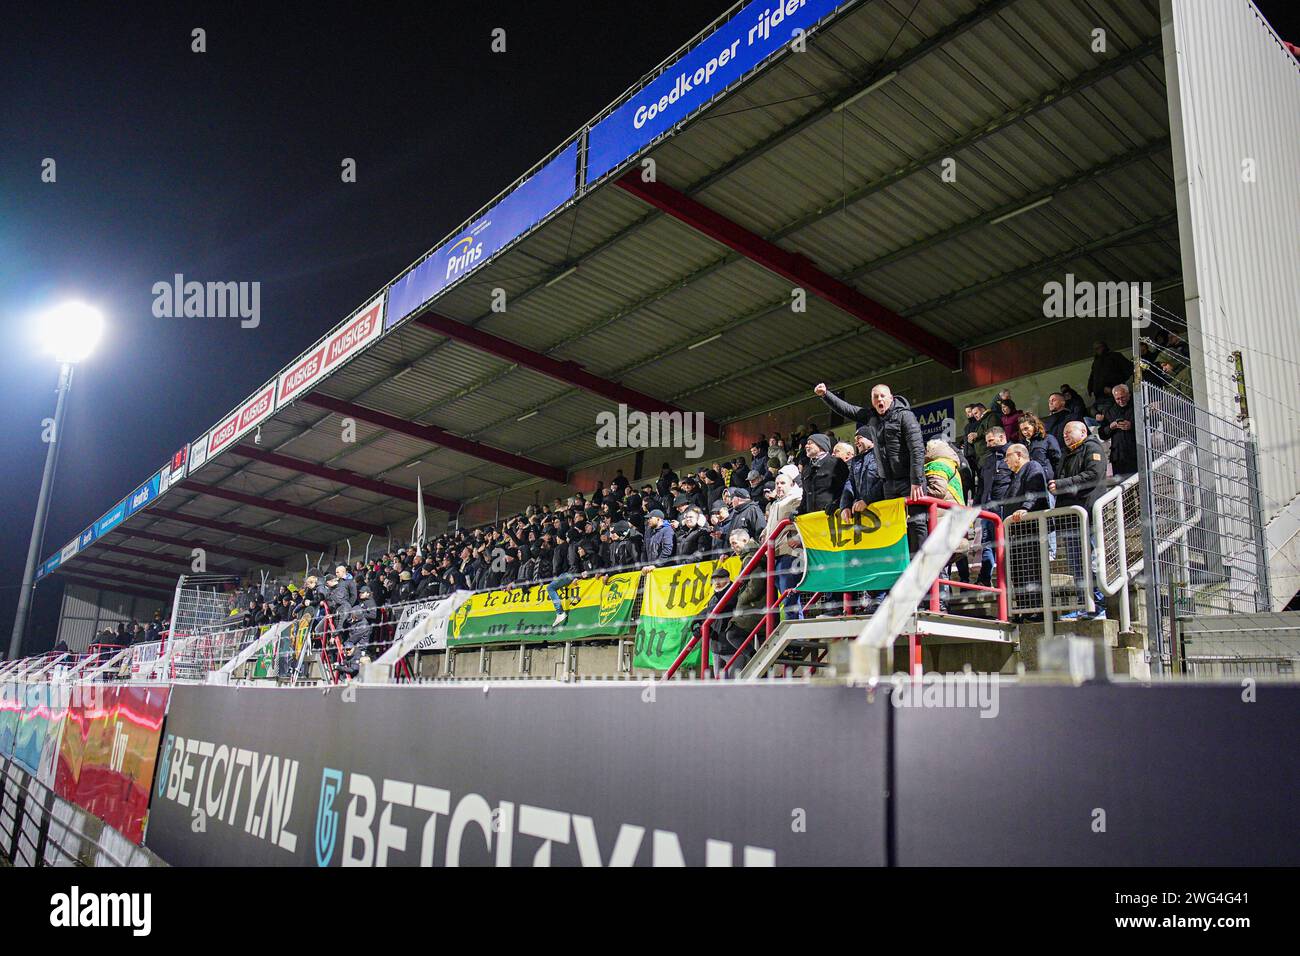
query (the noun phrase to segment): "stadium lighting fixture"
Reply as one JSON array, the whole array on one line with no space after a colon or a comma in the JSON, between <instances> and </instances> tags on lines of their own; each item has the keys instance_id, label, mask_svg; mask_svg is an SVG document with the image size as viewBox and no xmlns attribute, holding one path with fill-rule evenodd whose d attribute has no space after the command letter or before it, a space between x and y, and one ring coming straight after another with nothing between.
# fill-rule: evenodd
<instances>
[{"instance_id":1,"label":"stadium lighting fixture","mask_svg":"<svg viewBox=\"0 0 1300 956\"><path fill-rule=\"evenodd\" d=\"M565 278L577 271L577 265L574 265L563 271L546 282L546 287L553 286Z\"/></svg>"},{"instance_id":2,"label":"stadium lighting fixture","mask_svg":"<svg viewBox=\"0 0 1300 956\"><path fill-rule=\"evenodd\" d=\"M517 422L522 422L538 414L538 410L535 409L517 418Z\"/></svg>"},{"instance_id":3,"label":"stadium lighting fixture","mask_svg":"<svg viewBox=\"0 0 1300 956\"><path fill-rule=\"evenodd\" d=\"M35 329L44 351L52 355L60 365L60 370L53 427L49 434L47 450L29 547L8 654L10 659L16 659L20 654L29 614L39 551L44 535L58 453L62 438L67 402L75 364L88 358L98 343L103 333L103 316L98 310L82 302L70 300L36 316Z\"/></svg>"},{"instance_id":4,"label":"stadium lighting fixture","mask_svg":"<svg viewBox=\"0 0 1300 956\"><path fill-rule=\"evenodd\" d=\"M1054 195L1048 195L990 220L990 224L998 224L1008 220L1049 203L1054 199Z\"/></svg>"},{"instance_id":5,"label":"stadium lighting fixture","mask_svg":"<svg viewBox=\"0 0 1300 956\"><path fill-rule=\"evenodd\" d=\"M103 327L103 316L98 310L82 302L73 301L64 303L41 314L36 317L37 333L46 351L62 364L75 364L85 360L93 351L102 335Z\"/></svg>"},{"instance_id":6,"label":"stadium lighting fixture","mask_svg":"<svg viewBox=\"0 0 1300 956\"><path fill-rule=\"evenodd\" d=\"M692 350L701 347L722 337L722 333L718 333L695 343L689 346L687 350Z\"/></svg>"},{"instance_id":7,"label":"stadium lighting fixture","mask_svg":"<svg viewBox=\"0 0 1300 956\"><path fill-rule=\"evenodd\" d=\"M881 77L852 96L833 107L832 112L838 113L850 107L859 100L892 81L897 77L899 71L895 70Z\"/></svg>"}]
</instances>

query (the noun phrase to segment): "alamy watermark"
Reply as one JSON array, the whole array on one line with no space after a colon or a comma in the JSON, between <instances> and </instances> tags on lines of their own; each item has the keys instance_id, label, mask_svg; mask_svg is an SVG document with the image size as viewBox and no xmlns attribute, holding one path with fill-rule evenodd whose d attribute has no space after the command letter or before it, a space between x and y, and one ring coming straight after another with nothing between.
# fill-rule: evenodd
<instances>
[{"instance_id":1,"label":"alamy watermark","mask_svg":"<svg viewBox=\"0 0 1300 956\"><path fill-rule=\"evenodd\" d=\"M1067 273L1064 282L1050 281L1043 285L1043 316L1049 318L1104 318L1123 317L1131 319L1135 327L1142 328L1149 324L1151 316L1150 308L1152 293L1151 283L1123 281L1096 282L1076 279L1072 273Z\"/></svg>"},{"instance_id":2,"label":"alamy watermark","mask_svg":"<svg viewBox=\"0 0 1300 956\"><path fill-rule=\"evenodd\" d=\"M978 709L980 718L995 718L999 712L999 679L997 675L970 673L957 675L928 672L919 677L897 674L891 676L893 690L890 696L891 705L897 708L965 708Z\"/></svg>"},{"instance_id":3,"label":"alamy watermark","mask_svg":"<svg viewBox=\"0 0 1300 956\"><path fill-rule=\"evenodd\" d=\"M161 281L154 283L151 290L154 297L152 312L155 317L240 318L242 328L256 328L260 323L260 281L222 282L186 281L182 274L176 273L171 282Z\"/></svg>"},{"instance_id":4,"label":"alamy watermark","mask_svg":"<svg viewBox=\"0 0 1300 956\"><path fill-rule=\"evenodd\" d=\"M667 448L686 449L686 458L697 459L704 455L704 416L702 412L646 412L630 410L626 404L619 404L617 412L603 411L596 415L597 426L596 445L602 448Z\"/></svg>"}]
</instances>

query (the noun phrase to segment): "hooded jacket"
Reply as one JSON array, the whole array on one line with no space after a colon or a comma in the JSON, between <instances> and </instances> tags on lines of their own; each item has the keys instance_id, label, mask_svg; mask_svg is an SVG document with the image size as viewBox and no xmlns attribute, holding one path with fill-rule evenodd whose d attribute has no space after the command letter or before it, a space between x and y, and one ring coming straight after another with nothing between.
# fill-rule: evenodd
<instances>
[{"instance_id":1,"label":"hooded jacket","mask_svg":"<svg viewBox=\"0 0 1300 956\"><path fill-rule=\"evenodd\" d=\"M854 502L860 500L869 505L884 499L883 482L879 475L878 463L873 449L866 452L858 453L848 464L846 481L838 503L841 510L851 508Z\"/></svg>"},{"instance_id":2,"label":"hooded jacket","mask_svg":"<svg viewBox=\"0 0 1300 956\"><path fill-rule=\"evenodd\" d=\"M933 458L927 458L925 466L926 490L927 495L942 500L952 501L960 505L965 505L965 491L962 480L960 463L956 457L945 455L938 455Z\"/></svg>"}]
</instances>

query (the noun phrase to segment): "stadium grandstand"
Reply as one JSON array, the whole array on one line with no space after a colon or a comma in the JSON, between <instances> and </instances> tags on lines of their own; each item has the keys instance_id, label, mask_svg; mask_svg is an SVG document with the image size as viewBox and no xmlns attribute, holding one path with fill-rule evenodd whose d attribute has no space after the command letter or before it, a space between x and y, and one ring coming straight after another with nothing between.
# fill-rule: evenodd
<instances>
[{"instance_id":1,"label":"stadium grandstand","mask_svg":"<svg viewBox=\"0 0 1300 956\"><path fill-rule=\"evenodd\" d=\"M177 436L173 459L141 468L143 482L39 564L40 587L65 587L58 633L32 635L0 677L27 687L98 682L121 694L162 682L204 704L208 720L235 720L226 685L436 684L448 694L501 680L593 685L591 703L625 680L683 702L669 730L684 734L708 716L683 685L731 677L737 715L759 721L768 684L796 719L816 698L790 698L796 686L873 687L894 672L1002 679L1017 727L1094 721L1121 735L1109 696L1055 714L1033 681L1166 681L1190 696L1215 677L1291 678L1300 655L1300 444L1295 442L1300 183L1295 117L1300 114L1300 63L1249 2L1000 0L899 3L862 0L753 0L733 6L363 303L340 305L340 320L200 436ZM180 863L311 861L311 833L285 838L277 821L236 853L186 842L174 772L201 731L170 716L158 759L151 852ZM988 862L983 849L911 837L904 826L876 862ZM752 846L733 836L738 861L868 862L850 848L799 849L770 834ZM971 723L931 714L942 757L956 761ZM286 694L259 698L259 720L278 727ZM113 823L140 843L145 823L139 806ZM827 799L853 800L859 780L828 783ZM1178 856L1133 848L1126 861L1175 862ZM978 847L1024 842L993 826ZM323 721L339 693L301 705ZM1251 851L1282 860L1261 829ZM1200 859L1240 862L1225 842ZM318 831L315 863L338 862ZM1245 725L1223 716L1224 748ZM1000 862L1043 861L1007 850Z\"/></svg>"}]
</instances>

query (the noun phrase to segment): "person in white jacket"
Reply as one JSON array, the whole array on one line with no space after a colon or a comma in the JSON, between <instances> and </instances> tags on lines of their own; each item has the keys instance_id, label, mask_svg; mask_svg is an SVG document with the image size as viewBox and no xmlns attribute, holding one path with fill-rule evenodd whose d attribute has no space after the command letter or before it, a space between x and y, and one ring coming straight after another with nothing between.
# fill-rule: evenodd
<instances>
[{"instance_id":1,"label":"person in white jacket","mask_svg":"<svg viewBox=\"0 0 1300 956\"><path fill-rule=\"evenodd\" d=\"M762 540L766 540L781 521L794 518L798 512L804 493L790 472L797 476L797 470L792 466L784 466L777 475L772 498L766 508L766 523ZM778 595L795 585L800 575L791 571L802 544L796 529L792 524L779 534L775 544L776 591ZM802 617L802 611L796 594L792 593L782 603L786 617Z\"/></svg>"}]
</instances>

